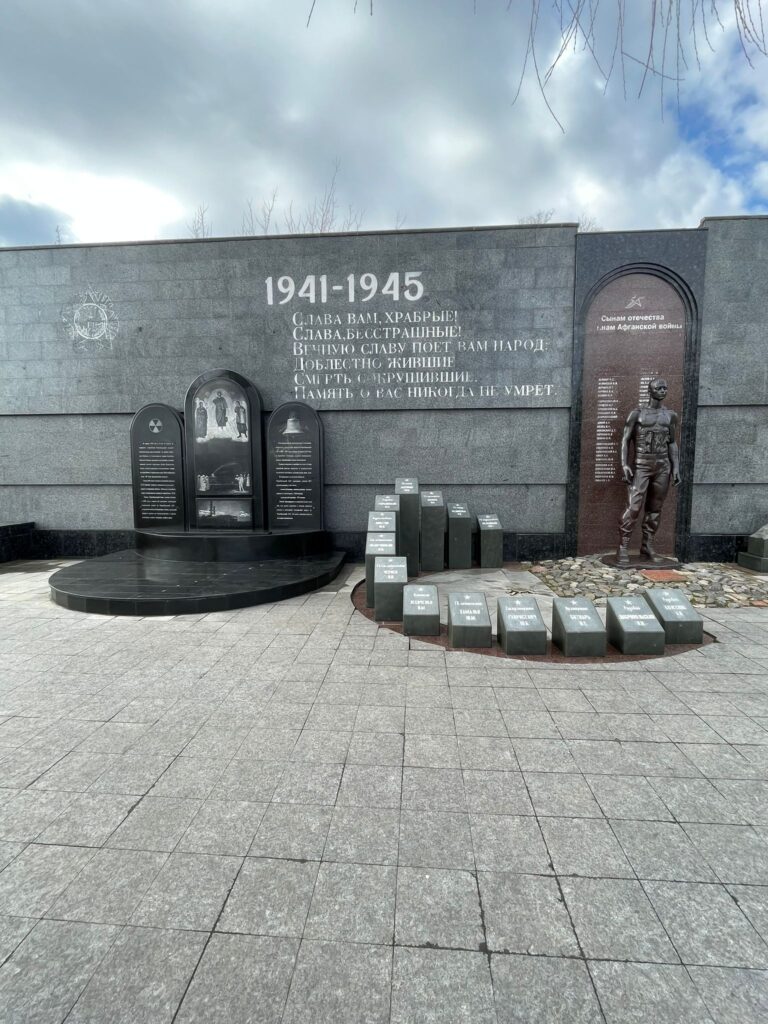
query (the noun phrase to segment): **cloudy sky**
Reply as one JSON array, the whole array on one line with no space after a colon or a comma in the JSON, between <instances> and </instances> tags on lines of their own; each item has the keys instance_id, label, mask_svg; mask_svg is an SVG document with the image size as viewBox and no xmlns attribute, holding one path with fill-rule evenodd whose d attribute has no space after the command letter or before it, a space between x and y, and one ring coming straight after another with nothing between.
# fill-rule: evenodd
<instances>
[{"instance_id":1,"label":"cloudy sky","mask_svg":"<svg viewBox=\"0 0 768 1024\"><path fill-rule=\"evenodd\" d=\"M744 59L730 12L733 0L719 0L723 27L709 26L713 52L699 39L700 68L683 25L689 60L677 98L670 78L663 98L653 78L638 99L641 68L631 58L645 54L648 43L646 0L633 0L625 28L626 76L616 67L607 89L592 56L580 46L563 55L545 92L553 117L537 85L531 60L515 101L526 52L530 0L375 0L372 17L368 1L317 0L308 25L311 0L3 0L0 47L0 245L49 244L61 240L87 242L184 237L201 205L214 235L240 234L249 199L255 212L278 189L271 228L285 231L287 205L299 214L327 189L335 168L339 223L350 206L366 230L513 223L544 209L555 222L591 218L603 229L697 226L702 216L768 212L768 59L754 52L752 68ZM539 65L544 70L560 45L559 25L543 0L536 45ZM613 0L603 0L595 41L597 60L608 67L616 29Z\"/></svg>"}]
</instances>

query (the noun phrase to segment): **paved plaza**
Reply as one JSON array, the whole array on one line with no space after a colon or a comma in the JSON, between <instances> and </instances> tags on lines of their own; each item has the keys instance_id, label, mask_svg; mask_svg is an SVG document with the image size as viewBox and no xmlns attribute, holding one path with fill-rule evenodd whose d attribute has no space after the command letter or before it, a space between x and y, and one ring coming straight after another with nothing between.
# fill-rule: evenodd
<instances>
[{"instance_id":1,"label":"paved plaza","mask_svg":"<svg viewBox=\"0 0 768 1024\"><path fill-rule=\"evenodd\" d=\"M0 577L0 1020L5 1024L246 1024L575 1024L645 1022L656 1024L763 1024L768 1018L768 608L705 610L706 628L718 642L674 657L624 663L551 665L451 652L382 629L354 610L349 596L363 569L352 565L324 592L236 612L157 619L114 618L69 612L48 601L47 577L61 562L3 566Z\"/></svg>"}]
</instances>

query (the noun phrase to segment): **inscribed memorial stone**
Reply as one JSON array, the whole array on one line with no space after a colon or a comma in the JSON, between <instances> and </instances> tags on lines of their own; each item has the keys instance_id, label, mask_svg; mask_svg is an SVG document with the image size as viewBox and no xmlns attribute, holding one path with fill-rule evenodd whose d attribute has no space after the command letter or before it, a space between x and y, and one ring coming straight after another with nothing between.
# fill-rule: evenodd
<instances>
[{"instance_id":1,"label":"inscribed memorial stone","mask_svg":"<svg viewBox=\"0 0 768 1024\"><path fill-rule=\"evenodd\" d=\"M682 591L672 588L651 588L643 591L643 597L664 629L666 643L671 645L680 644L701 644L703 640L703 620Z\"/></svg>"},{"instance_id":2,"label":"inscribed memorial stone","mask_svg":"<svg viewBox=\"0 0 768 1024\"><path fill-rule=\"evenodd\" d=\"M607 641L606 631L593 604L585 598L555 598L553 602L552 623L552 640L567 657L600 657L606 655Z\"/></svg>"},{"instance_id":3,"label":"inscribed memorial stone","mask_svg":"<svg viewBox=\"0 0 768 1024\"><path fill-rule=\"evenodd\" d=\"M183 426L181 418L175 410L164 404L155 403L144 406L136 413L131 424L130 435L134 514L134 524L137 529L159 528L185 530L183 459Z\"/></svg>"},{"instance_id":4,"label":"inscribed memorial stone","mask_svg":"<svg viewBox=\"0 0 768 1024\"><path fill-rule=\"evenodd\" d=\"M479 565L483 568L500 568L503 564L503 530L499 517L495 515L477 515L479 530Z\"/></svg>"},{"instance_id":5,"label":"inscribed memorial stone","mask_svg":"<svg viewBox=\"0 0 768 1024\"><path fill-rule=\"evenodd\" d=\"M374 504L374 510L378 512L389 512L394 513L396 525L395 532L396 537L397 555L405 555L402 546L402 526L401 503L399 496L395 494L376 494Z\"/></svg>"},{"instance_id":6,"label":"inscribed memorial stone","mask_svg":"<svg viewBox=\"0 0 768 1024\"><path fill-rule=\"evenodd\" d=\"M405 635L440 635L440 621L438 591L436 585L426 584L409 584L404 588L403 597L403 631Z\"/></svg>"},{"instance_id":7,"label":"inscribed memorial stone","mask_svg":"<svg viewBox=\"0 0 768 1024\"><path fill-rule=\"evenodd\" d=\"M323 530L323 441L322 424L315 410L301 402L290 402L277 407L268 419L267 432L268 525L272 531L289 530Z\"/></svg>"},{"instance_id":8,"label":"inscribed memorial stone","mask_svg":"<svg viewBox=\"0 0 768 1024\"><path fill-rule=\"evenodd\" d=\"M624 655L659 655L664 653L665 635L664 629L646 602L639 597L609 597L607 601L606 616L607 640Z\"/></svg>"},{"instance_id":9,"label":"inscribed memorial stone","mask_svg":"<svg viewBox=\"0 0 768 1024\"><path fill-rule=\"evenodd\" d=\"M396 537L394 533L369 533L366 538L365 561L366 585L366 604L368 608L374 607L374 580L375 560L377 556L395 557L397 553L396 548Z\"/></svg>"},{"instance_id":10,"label":"inscribed memorial stone","mask_svg":"<svg viewBox=\"0 0 768 1024\"><path fill-rule=\"evenodd\" d=\"M417 575L419 570L420 528L420 504L418 479L414 478L396 478L395 483L395 494L399 496L400 502L401 553L407 557L409 577Z\"/></svg>"},{"instance_id":11,"label":"inscribed memorial stone","mask_svg":"<svg viewBox=\"0 0 768 1024\"><path fill-rule=\"evenodd\" d=\"M467 569L472 567L472 545L471 518L467 505L459 503L448 503L448 569Z\"/></svg>"},{"instance_id":12,"label":"inscribed memorial stone","mask_svg":"<svg viewBox=\"0 0 768 1024\"><path fill-rule=\"evenodd\" d=\"M492 629L485 596L482 592L472 592L468 593L448 593L448 635L452 647L483 648L492 646Z\"/></svg>"},{"instance_id":13,"label":"inscribed memorial stone","mask_svg":"<svg viewBox=\"0 0 768 1024\"><path fill-rule=\"evenodd\" d=\"M547 636L546 627L537 603L534 597L527 595L504 595L498 598L497 607L497 634L500 645L507 655L542 655L547 653Z\"/></svg>"},{"instance_id":14,"label":"inscribed memorial stone","mask_svg":"<svg viewBox=\"0 0 768 1024\"><path fill-rule=\"evenodd\" d=\"M420 496L421 513L420 536L420 559L422 573L439 572L444 569L445 556L446 514L442 491L421 491Z\"/></svg>"},{"instance_id":15,"label":"inscribed memorial stone","mask_svg":"<svg viewBox=\"0 0 768 1024\"><path fill-rule=\"evenodd\" d=\"M403 557L376 557L374 569L374 618L378 621L401 621L403 617L403 591L407 581L407 560Z\"/></svg>"}]
</instances>

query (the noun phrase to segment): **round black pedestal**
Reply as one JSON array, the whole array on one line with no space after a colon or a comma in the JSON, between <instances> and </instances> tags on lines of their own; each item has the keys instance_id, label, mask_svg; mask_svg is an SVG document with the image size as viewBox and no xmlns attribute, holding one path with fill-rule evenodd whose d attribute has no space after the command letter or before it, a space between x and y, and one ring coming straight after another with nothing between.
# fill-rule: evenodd
<instances>
[{"instance_id":1,"label":"round black pedestal","mask_svg":"<svg viewBox=\"0 0 768 1024\"><path fill-rule=\"evenodd\" d=\"M607 566L619 569L672 569L679 568L682 563L673 556L658 556L652 560L633 551L630 554L628 563L618 564L615 552L601 556L600 561Z\"/></svg>"},{"instance_id":2,"label":"round black pedestal","mask_svg":"<svg viewBox=\"0 0 768 1024\"><path fill-rule=\"evenodd\" d=\"M200 530L180 531L161 531L135 530L136 550L148 558L194 562L246 562L277 558L286 559L297 559L323 555L332 550L332 541L330 535L324 531L291 531L279 532L257 531L234 531L229 532Z\"/></svg>"}]
</instances>

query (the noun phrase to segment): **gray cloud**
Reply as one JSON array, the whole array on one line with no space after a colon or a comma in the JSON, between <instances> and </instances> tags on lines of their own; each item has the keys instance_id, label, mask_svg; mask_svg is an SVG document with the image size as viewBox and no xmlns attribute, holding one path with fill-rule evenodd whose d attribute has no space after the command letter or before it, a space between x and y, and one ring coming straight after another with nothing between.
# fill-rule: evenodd
<instances>
[{"instance_id":1,"label":"gray cloud","mask_svg":"<svg viewBox=\"0 0 768 1024\"><path fill-rule=\"evenodd\" d=\"M339 201L365 210L365 228L392 228L399 211L409 227L512 222L539 208L555 208L555 219L572 219L587 211L605 227L695 226L704 196L712 213L740 212L747 202L740 185L679 136L674 111L661 120L658 96L651 90L638 100L625 101L618 80L605 95L588 55L568 55L554 78L549 95L568 133L560 133L532 80L527 81L517 103L512 103L527 42L525 13L508 12L506 0L472 11L472 4L398 0L353 15L352 4L318 6L307 29L307 0L234 0L173 2L102 0L12 0L6 6L0 48L0 125L7 151L28 162L138 179L177 198L189 214L161 229L166 236L183 234L197 204L206 203L215 234L237 233L246 198L258 202L278 185L280 201L308 202L321 192L339 160ZM554 52L555 28L551 23L540 35L541 52Z\"/></svg>"},{"instance_id":2,"label":"gray cloud","mask_svg":"<svg viewBox=\"0 0 768 1024\"><path fill-rule=\"evenodd\" d=\"M9 246L43 244L52 244L57 242L57 227L63 241L68 240L69 224L67 214L62 211L46 206L16 200L9 197L0 197L0 245Z\"/></svg>"}]
</instances>

